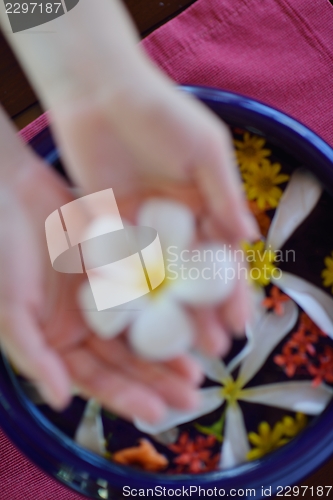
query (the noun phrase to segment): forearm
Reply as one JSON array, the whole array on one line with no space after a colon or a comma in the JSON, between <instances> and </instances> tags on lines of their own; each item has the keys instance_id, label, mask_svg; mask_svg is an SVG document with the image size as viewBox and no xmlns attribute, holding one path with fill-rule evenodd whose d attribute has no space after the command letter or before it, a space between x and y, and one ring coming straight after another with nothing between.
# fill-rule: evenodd
<instances>
[{"instance_id":1,"label":"forearm","mask_svg":"<svg viewBox=\"0 0 333 500\"><path fill-rule=\"evenodd\" d=\"M135 73L139 74L144 57L137 46L138 38L134 28L121 2L117 0L81 0L75 8L65 15L38 27L38 31L33 29L14 34L11 31L3 6L0 6L0 23L7 38L16 53L45 106L52 107L59 103L87 96L98 87L104 87L99 79L107 80L111 85L110 92L116 92L124 86L134 85Z\"/></svg>"}]
</instances>

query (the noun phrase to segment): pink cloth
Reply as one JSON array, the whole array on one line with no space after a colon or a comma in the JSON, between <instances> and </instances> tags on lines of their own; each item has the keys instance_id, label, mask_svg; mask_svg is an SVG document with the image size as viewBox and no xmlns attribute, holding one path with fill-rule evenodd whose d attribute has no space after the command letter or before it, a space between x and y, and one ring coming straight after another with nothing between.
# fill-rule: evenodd
<instances>
[{"instance_id":1,"label":"pink cloth","mask_svg":"<svg viewBox=\"0 0 333 500\"><path fill-rule=\"evenodd\" d=\"M326 0L199 0L172 21L160 28L143 41L143 45L148 53L171 78L180 83L213 86L247 95L286 112L312 129L333 146L333 6Z\"/></svg>"},{"instance_id":2,"label":"pink cloth","mask_svg":"<svg viewBox=\"0 0 333 500\"><path fill-rule=\"evenodd\" d=\"M143 41L143 45L148 53L175 81L182 83L214 86L248 95L280 109L306 124L333 146L333 6L326 0L200 0L175 19L160 28ZM0 433L0 498L15 500L78 500L82 497L68 490L48 477L22 456L4 436ZM43 116L20 133L28 141L47 125L47 117Z\"/></svg>"}]
</instances>

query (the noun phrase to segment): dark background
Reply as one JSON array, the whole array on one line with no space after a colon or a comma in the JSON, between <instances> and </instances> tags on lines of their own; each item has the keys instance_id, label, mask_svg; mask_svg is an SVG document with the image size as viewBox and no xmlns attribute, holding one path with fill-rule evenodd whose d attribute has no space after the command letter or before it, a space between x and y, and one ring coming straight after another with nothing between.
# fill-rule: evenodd
<instances>
[{"instance_id":1,"label":"dark background","mask_svg":"<svg viewBox=\"0 0 333 500\"><path fill-rule=\"evenodd\" d=\"M20 68L12 52L4 38L0 32L0 101L7 112L19 128L23 127L40 115L42 111L37 98ZM143 38L155 29L178 14L194 2L196 0L124 0ZM304 485L312 486L322 485L320 486L332 485L333 473L333 459L306 480L301 483ZM313 496L310 491L301 498L308 499L317 499L315 487ZM333 490L329 496L333 499Z\"/></svg>"}]
</instances>

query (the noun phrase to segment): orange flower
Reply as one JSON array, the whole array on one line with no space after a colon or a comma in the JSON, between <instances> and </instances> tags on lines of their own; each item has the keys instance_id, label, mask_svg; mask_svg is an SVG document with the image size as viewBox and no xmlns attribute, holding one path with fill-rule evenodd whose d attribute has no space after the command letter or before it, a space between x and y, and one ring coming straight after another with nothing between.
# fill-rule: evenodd
<instances>
[{"instance_id":1,"label":"orange flower","mask_svg":"<svg viewBox=\"0 0 333 500\"><path fill-rule=\"evenodd\" d=\"M327 336L312 320L305 312L302 312L300 318L300 326L317 337L317 341L318 341L318 337L322 336L326 337Z\"/></svg>"},{"instance_id":2,"label":"orange flower","mask_svg":"<svg viewBox=\"0 0 333 500\"><path fill-rule=\"evenodd\" d=\"M283 315L284 313L284 308L283 303L290 300L290 299L287 295L282 293L276 286L273 286L270 291L270 297L265 298L262 302L262 305L268 309L273 309L276 314L279 315Z\"/></svg>"},{"instance_id":3,"label":"orange flower","mask_svg":"<svg viewBox=\"0 0 333 500\"><path fill-rule=\"evenodd\" d=\"M209 436L205 437L201 436L197 436L194 440L190 440L188 433L183 433L180 437L177 443L169 446L170 450L179 455L172 461L178 466L175 472L180 473L195 473L211 471L215 469L219 461L219 454L211 456L212 452L209 450L216 442L215 436Z\"/></svg>"},{"instance_id":4,"label":"orange flower","mask_svg":"<svg viewBox=\"0 0 333 500\"><path fill-rule=\"evenodd\" d=\"M295 351L295 349L289 345L288 341L283 347L282 354L274 356L274 362L278 365L284 368L286 375L291 378L295 375L297 368L301 367L307 364L308 360L306 354Z\"/></svg>"},{"instance_id":5,"label":"orange flower","mask_svg":"<svg viewBox=\"0 0 333 500\"><path fill-rule=\"evenodd\" d=\"M309 373L314 377L313 381L313 385L316 386L320 385L321 383L325 381L329 383L333 383L333 348L329 346L325 346L324 353L318 357L319 364L318 366L311 364L308 368Z\"/></svg>"},{"instance_id":6,"label":"orange flower","mask_svg":"<svg viewBox=\"0 0 333 500\"><path fill-rule=\"evenodd\" d=\"M168 461L166 457L158 452L152 444L146 439L139 439L139 445L135 447L126 448L118 451L113 454L113 460L120 464L137 466L147 471L154 472L160 471L164 469L168 466Z\"/></svg>"},{"instance_id":7,"label":"orange flower","mask_svg":"<svg viewBox=\"0 0 333 500\"><path fill-rule=\"evenodd\" d=\"M307 331L301 323L299 330L294 333L288 343L291 348L297 349L299 353L305 354L307 353L313 356L316 354L316 350L313 344L317 343L318 339L317 335L308 330Z\"/></svg>"}]
</instances>

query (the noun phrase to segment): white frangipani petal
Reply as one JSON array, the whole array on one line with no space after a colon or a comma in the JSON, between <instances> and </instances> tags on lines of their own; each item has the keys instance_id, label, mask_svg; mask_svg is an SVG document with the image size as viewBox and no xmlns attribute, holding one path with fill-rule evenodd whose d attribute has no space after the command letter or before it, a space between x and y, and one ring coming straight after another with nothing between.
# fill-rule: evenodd
<instances>
[{"instance_id":1,"label":"white frangipani petal","mask_svg":"<svg viewBox=\"0 0 333 500\"><path fill-rule=\"evenodd\" d=\"M179 425L189 422L207 414L210 413L218 408L223 404L224 400L222 396L220 387L213 387L209 388L200 389L201 400L200 401L199 407L194 410L188 411L181 411L170 408L168 411L166 416L160 421L155 424L151 424L138 419L134 419L135 426L141 431L153 435L159 434Z\"/></svg>"},{"instance_id":2,"label":"white frangipani petal","mask_svg":"<svg viewBox=\"0 0 333 500\"><path fill-rule=\"evenodd\" d=\"M333 389L323 384L317 387L313 386L312 382L308 381L292 381L283 383L269 384L252 388L244 389L241 395L241 400L253 403L257 403L276 407L296 412L301 412L310 415L315 415L319 414L324 410L331 399L333 394Z\"/></svg>"},{"instance_id":3,"label":"white frangipani petal","mask_svg":"<svg viewBox=\"0 0 333 500\"><path fill-rule=\"evenodd\" d=\"M280 249L296 229L306 218L311 212L321 196L322 189L318 181L307 171L303 169L299 169L294 172L281 199L272 222L268 233L266 246L276 250Z\"/></svg>"},{"instance_id":4,"label":"white frangipani petal","mask_svg":"<svg viewBox=\"0 0 333 500\"><path fill-rule=\"evenodd\" d=\"M170 200L153 198L149 200L140 208L137 219L138 225L151 227L157 230L166 259L168 247L174 247L175 253L179 253L182 249L189 248L195 236L195 219L193 214L188 207L180 203Z\"/></svg>"},{"instance_id":5,"label":"white frangipani petal","mask_svg":"<svg viewBox=\"0 0 333 500\"><path fill-rule=\"evenodd\" d=\"M275 347L294 326L298 317L298 306L291 300L285 303L284 313L281 317L273 312L267 313L257 325L252 334L253 338L253 347L249 353L242 362L238 378L241 382L243 386L250 381L263 365Z\"/></svg>"},{"instance_id":6,"label":"white frangipani petal","mask_svg":"<svg viewBox=\"0 0 333 500\"><path fill-rule=\"evenodd\" d=\"M123 331L131 322L134 318L137 312L126 308L129 305L120 306L115 308L99 311L97 310L95 302L89 282L85 281L79 290L78 299L82 314L88 326L99 336L103 338L110 338L114 337Z\"/></svg>"},{"instance_id":7,"label":"white frangipani petal","mask_svg":"<svg viewBox=\"0 0 333 500\"><path fill-rule=\"evenodd\" d=\"M281 278L274 283L294 300L303 309L319 328L332 338L333 338L333 298L319 288L307 281L295 275L283 272Z\"/></svg>"},{"instance_id":8,"label":"white frangipani petal","mask_svg":"<svg viewBox=\"0 0 333 500\"><path fill-rule=\"evenodd\" d=\"M165 297L161 297L152 302L138 317L135 322L131 325L129 333L129 339L132 346L138 354L145 358L155 360L166 360L177 356L189 350L192 344L195 332L195 325L189 314L181 306Z\"/></svg>"},{"instance_id":9,"label":"white frangipani petal","mask_svg":"<svg viewBox=\"0 0 333 500\"><path fill-rule=\"evenodd\" d=\"M263 288L251 285L252 312L252 316L251 321L246 324L245 329L246 336L247 342L243 349L231 360L227 367L229 373L232 373L240 364L253 348L254 341L254 337L253 332L255 332L260 322L266 314L267 310L262 304L263 301L266 296Z\"/></svg>"},{"instance_id":10,"label":"white frangipani petal","mask_svg":"<svg viewBox=\"0 0 333 500\"><path fill-rule=\"evenodd\" d=\"M105 442L101 412L101 407L95 400L91 399L87 403L82 418L76 430L74 439L76 443L89 450L101 455L104 455L106 451Z\"/></svg>"},{"instance_id":11,"label":"white frangipani petal","mask_svg":"<svg viewBox=\"0 0 333 500\"><path fill-rule=\"evenodd\" d=\"M178 427L174 427L170 429L165 431L158 434L151 435L155 440L156 441L163 445L167 446L174 443L178 440L179 434L180 432Z\"/></svg>"},{"instance_id":12,"label":"white frangipani petal","mask_svg":"<svg viewBox=\"0 0 333 500\"><path fill-rule=\"evenodd\" d=\"M181 257L182 271L177 271L180 275L175 281L171 291L172 295L182 302L193 306L202 305L214 305L219 304L226 300L232 292L236 283L236 270L234 260L228 260L228 252L227 245L220 245L212 242L209 246L205 245L199 245L186 255L182 252Z\"/></svg>"},{"instance_id":13,"label":"white frangipani petal","mask_svg":"<svg viewBox=\"0 0 333 500\"><path fill-rule=\"evenodd\" d=\"M238 403L228 405L226 412L225 430L221 454L220 468L225 469L234 467L244 462L250 449L248 441L246 429L242 412Z\"/></svg>"},{"instance_id":14,"label":"white frangipani petal","mask_svg":"<svg viewBox=\"0 0 333 500\"><path fill-rule=\"evenodd\" d=\"M204 374L211 380L217 382L221 384L231 380L231 377L229 372L223 361L216 358L206 356L198 352L194 352L194 357L198 360L202 367Z\"/></svg>"}]
</instances>

